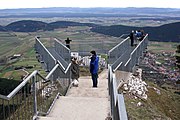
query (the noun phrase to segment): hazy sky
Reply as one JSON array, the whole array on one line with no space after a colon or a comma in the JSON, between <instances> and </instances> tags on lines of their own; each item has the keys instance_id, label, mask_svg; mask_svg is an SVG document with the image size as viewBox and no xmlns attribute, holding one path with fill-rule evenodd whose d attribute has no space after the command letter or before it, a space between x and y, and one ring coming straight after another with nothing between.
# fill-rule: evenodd
<instances>
[{"instance_id":1,"label":"hazy sky","mask_svg":"<svg viewBox=\"0 0 180 120\"><path fill-rule=\"evenodd\" d=\"M180 8L180 0L0 0L0 9L13 8L34 8L51 7L152 7L169 8Z\"/></svg>"}]
</instances>

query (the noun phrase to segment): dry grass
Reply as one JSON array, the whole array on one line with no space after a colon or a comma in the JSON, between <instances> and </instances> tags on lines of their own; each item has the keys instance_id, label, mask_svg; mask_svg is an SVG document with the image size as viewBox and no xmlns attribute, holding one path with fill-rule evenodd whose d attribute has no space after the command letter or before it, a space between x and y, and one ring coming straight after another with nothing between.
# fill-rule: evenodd
<instances>
[{"instance_id":1,"label":"dry grass","mask_svg":"<svg viewBox=\"0 0 180 120\"><path fill-rule=\"evenodd\" d=\"M125 99L126 107L129 119L130 120L171 120L169 119L175 120L179 120L180 118L180 96L176 94L169 91L167 91L159 87L153 83L151 82L149 82L145 81L149 84L147 96L148 94L148 99L146 100L144 100L137 98L136 99L132 96L128 94L125 94ZM157 92L152 88L154 87L158 89L159 89L161 94L157 94ZM142 106L137 106L138 101L142 103Z\"/></svg>"}]
</instances>

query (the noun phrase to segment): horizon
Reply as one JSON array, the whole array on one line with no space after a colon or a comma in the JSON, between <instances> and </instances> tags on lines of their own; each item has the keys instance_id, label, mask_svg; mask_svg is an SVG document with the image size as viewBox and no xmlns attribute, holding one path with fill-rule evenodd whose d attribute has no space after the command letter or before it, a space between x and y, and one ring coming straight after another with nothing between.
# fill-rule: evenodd
<instances>
[{"instance_id":1,"label":"horizon","mask_svg":"<svg viewBox=\"0 0 180 120\"><path fill-rule=\"evenodd\" d=\"M72 0L74 1L66 0L27 0L0 0L0 9L12 9L31 8L42 8L63 7L82 8L127 8L131 7L138 8L175 8L179 9L180 7L180 1L178 0L152 0L147 2L147 0L137 0L139 1L131 0Z\"/></svg>"},{"instance_id":2,"label":"horizon","mask_svg":"<svg viewBox=\"0 0 180 120\"><path fill-rule=\"evenodd\" d=\"M157 7L39 7L35 8L9 8L1 9L0 7L0 10L11 10L24 9L44 9L48 8L46 9L51 8L75 8L86 9L93 8L91 9L96 8L103 8L101 9L106 8L124 8L122 9L131 8L153 8L157 9L155 8L160 9L180 9L180 8L171 8Z\"/></svg>"}]
</instances>

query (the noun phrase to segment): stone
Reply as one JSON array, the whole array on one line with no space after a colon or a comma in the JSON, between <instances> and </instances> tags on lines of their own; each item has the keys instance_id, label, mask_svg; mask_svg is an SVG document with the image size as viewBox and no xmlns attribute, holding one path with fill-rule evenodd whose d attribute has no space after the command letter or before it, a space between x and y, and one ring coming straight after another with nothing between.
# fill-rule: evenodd
<instances>
[{"instance_id":1,"label":"stone","mask_svg":"<svg viewBox=\"0 0 180 120\"><path fill-rule=\"evenodd\" d=\"M146 87L147 85L148 84L141 79L142 71L141 69L137 69L138 74L139 72L138 76L133 75L133 73L131 74L129 80L128 79L127 83L124 83L122 89L125 91L127 91L132 95L136 97L137 97L147 100L147 96L146 93L148 90ZM158 94L161 92L157 92Z\"/></svg>"},{"instance_id":2,"label":"stone","mask_svg":"<svg viewBox=\"0 0 180 120\"><path fill-rule=\"evenodd\" d=\"M142 106L142 104L143 103L139 102L137 103L137 107Z\"/></svg>"}]
</instances>

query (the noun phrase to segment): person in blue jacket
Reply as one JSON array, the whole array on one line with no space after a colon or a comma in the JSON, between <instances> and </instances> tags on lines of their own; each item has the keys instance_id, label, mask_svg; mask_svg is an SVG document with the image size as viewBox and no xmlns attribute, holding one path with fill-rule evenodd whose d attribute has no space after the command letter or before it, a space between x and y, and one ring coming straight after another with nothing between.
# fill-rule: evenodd
<instances>
[{"instance_id":1,"label":"person in blue jacket","mask_svg":"<svg viewBox=\"0 0 180 120\"><path fill-rule=\"evenodd\" d=\"M91 51L90 53L92 54L90 64L90 71L93 83L93 87L97 87L98 81L98 73L99 67L98 63L99 61L99 57L97 56L95 51Z\"/></svg>"}]
</instances>

